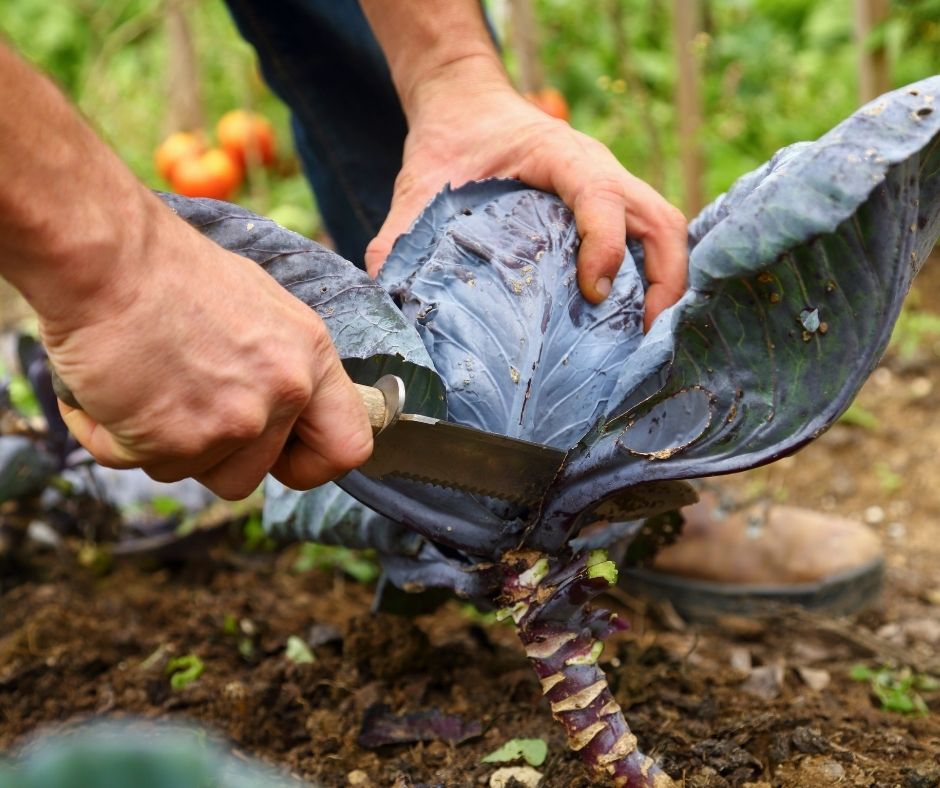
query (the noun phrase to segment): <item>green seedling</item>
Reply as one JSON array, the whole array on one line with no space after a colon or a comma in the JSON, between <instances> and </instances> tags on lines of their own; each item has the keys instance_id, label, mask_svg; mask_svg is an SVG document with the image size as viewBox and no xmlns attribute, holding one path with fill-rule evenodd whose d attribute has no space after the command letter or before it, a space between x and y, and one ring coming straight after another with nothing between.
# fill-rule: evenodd
<instances>
[{"instance_id":1,"label":"green seedling","mask_svg":"<svg viewBox=\"0 0 940 788\"><path fill-rule=\"evenodd\" d=\"M903 477L899 474L891 470L890 466L885 462L882 461L875 464L874 470L880 486L885 493L890 493L897 492L903 485Z\"/></svg>"},{"instance_id":2,"label":"green seedling","mask_svg":"<svg viewBox=\"0 0 940 788\"><path fill-rule=\"evenodd\" d=\"M300 637L291 635L288 639L286 646L285 655L287 659L296 664L312 664L315 660L315 656L309 647Z\"/></svg>"},{"instance_id":3,"label":"green seedling","mask_svg":"<svg viewBox=\"0 0 940 788\"><path fill-rule=\"evenodd\" d=\"M920 292L914 289L900 314L893 330L889 347L897 352L902 359L910 359L916 356L927 340L935 340L940 337L940 315L922 310Z\"/></svg>"},{"instance_id":4,"label":"green seedling","mask_svg":"<svg viewBox=\"0 0 940 788\"><path fill-rule=\"evenodd\" d=\"M167 662L166 671L170 678L170 685L174 691L181 691L194 682L202 675L205 669L205 664L196 654L189 654L173 658Z\"/></svg>"},{"instance_id":5,"label":"green seedling","mask_svg":"<svg viewBox=\"0 0 940 788\"><path fill-rule=\"evenodd\" d=\"M248 517L242 529L243 543L243 548L249 552L272 552L276 547L276 542L268 535L263 526L262 519L260 511L254 510Z\"/></svg>"},{"instance_id":6,"label":"green seedling","mask_svg":"<svg viewBox=\"0 0 940 788\"><path fill-rule=\"evenodd\" d=\"M169 496L157 496L149 501L149 506L154 513L162 517L170 517L185 513L185 508L181 502Z\"/></svg>"},{"instance_id":7,"label":"green seedling","mask_svg":"<svg viewBox=\"0 0 940 788\"><path fill-rule=\"evenodd\" d=\"M339 570L349 575L359 582L366 583L374 581L378 576L380 571L370 552L309 542L302 545L298 556L293 565L294 571L301 573L317 570Z\"/></svg>"},{"instance_id":8,"label":"green seedling","mask_svg":"<svg viewBox=\"0 0 940 788\"><path fill-rule=\"evenodd\" d=\"M930 675L916 673L907 667L895 669L886 666L876 669L860 664L851 669L850 676L853 680L868 683L872 693L878 700L884 710L908 715L925 716L929 709L920 693L940 691L940 680Z\"/></svg>"},{"instance_id":9,"label":"green seedling","mask_svg":"<svg viewBox=\"0 0 940 788\"><path fill-rule=\"evenodd\" d=\"M481 759L481 763L499 763L515 761L521 759L533 767L541 766L545 761L547 754L547 743L542 739L537 738L533 739L511 739L501 746Z\"/></svg>"},{"instance_id":10,"label":"green seedling","mask_svg":"<svg viewBox=\"0 0 940 788\"><path fill-rule=\"evenodd\" d=\"M234 636L238 634L238 621L236 616L231 613L226 613L223 620L222 633L228 636Z\"/></svg>"},{"instance_id":11,"label":"green seedling","mask_svg":"<svg viewBox=\"0 0 940 788\"><path fill-rule=\"evenodd\" d=\"M11 404L22 415L28 418L32 418L40 416L42 412L38 401L31 386L25 377L17 374L12 377L10 381L8 390Z\"/></svg>"},{"instance_id":12,"label":"green seedling","mask_svg":"<svg viewBox=\"0 0 940 788\"><path fill-rule=\"evenodd\" d=\"M838 421L841 423L871 431L877 430L880 424L876 414L854 402L839 416Z\"/></svg>"}]
</instances>

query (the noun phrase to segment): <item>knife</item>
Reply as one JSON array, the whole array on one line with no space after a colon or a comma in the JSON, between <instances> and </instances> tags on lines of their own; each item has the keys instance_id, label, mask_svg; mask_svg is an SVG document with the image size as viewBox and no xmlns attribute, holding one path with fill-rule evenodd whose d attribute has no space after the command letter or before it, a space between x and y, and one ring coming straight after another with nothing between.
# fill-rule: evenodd
<instances>
[{"instance_id":1,"label":"knife","mask_svg":"<svg viewBox=\"0 0 940 788\"><path fill-rule=\"evenodd\" d=\"M368 414L374 437L373 455L356 470L372 478L398 478L457 489L527 506L534 506L540 501L561 469L567 452L550 446L509 437L417 414L404 413L405 385L401 378L388 374L371 386L354 384ZM693 489L686 482L652 482L637 486L598 507L596 515L610 519L638 519L682 506L697 499ZM73 407L80 407L75 397L53 368L53 386L59 399Z\"/></svg>"}]
</instances>

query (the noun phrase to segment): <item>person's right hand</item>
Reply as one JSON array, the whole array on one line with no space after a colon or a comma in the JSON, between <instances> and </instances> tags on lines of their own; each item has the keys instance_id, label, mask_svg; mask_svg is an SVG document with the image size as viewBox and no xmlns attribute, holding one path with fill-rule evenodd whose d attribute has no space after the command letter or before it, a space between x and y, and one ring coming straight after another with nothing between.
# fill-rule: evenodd
<instances>
[{"instance_id":1,"label":"person's right hand","mask_svg":"<svg viewBox=\"0 0 940 788\"><path fill-rule=\"evenodd\" d=\"M249 495L269 471L287 486L305 490L327 482L364 462L372 452L372 434L364 407L342 367L325 326L314 311L286 291L254 262L225 250L198 233L152 198L151 225L133 259L115 261L106 283L89 298L40 319L43 339L56 370L82 405L82 411L60 404L68 428L101 465L118 468L141 467L155 480L169 482L192 476L223 498L236 499Z\"/></svg>"}]
</instances>

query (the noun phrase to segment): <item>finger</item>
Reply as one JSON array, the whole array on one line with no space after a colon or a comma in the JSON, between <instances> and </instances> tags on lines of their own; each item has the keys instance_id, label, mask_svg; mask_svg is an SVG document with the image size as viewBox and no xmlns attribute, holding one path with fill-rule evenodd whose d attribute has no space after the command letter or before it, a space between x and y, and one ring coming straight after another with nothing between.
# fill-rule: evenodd
<instances>
[{"instance_id":1,"label":"finger","mask_svg":"<svg viewBox=\"0 0 940 788\"><path fill-rule=\"evenodd\" d=\"M82 410L74 408L59 401L59 409L67 427L76 440L103 466L116 469L126 469L140 466L145 458L121 445L112 434Z\"/></svg>"},{"instance_id":2,"label":"finger","mask_svg":"<svg viewBox=\"0 0 940 788\"><path fill-rule=\"evenodd\" d=\"M688 236L687 223L681 212L669 203L651 187L630 175L626 188L627 202L627 234L640 240L644 247L644 270L650 286L646 294L645 325L646 331L661 311L676 302L686 289L688 262Z\"/></svg>"},{"instance_id":3,"label":"finger","mask_svg":"<svg viewBox=\"0 0 940 788\"><path fill-rule=\"evenodd\" d=\"M293 439L287 444L271 469L271 473L286 486L300 490L310 489L332 480L365 462L372 454L372 432L365 409L357 392L337 361L335 371L322 380L309 405L294 424Z\"/></svg>"},{"instance_id":4,"label":"finger","mask_svg":"<svg viewBox=\"0 0 940 788\"><path fill-rule=\"evenodd\" d=\"M268 432L260 439L235 451L222 461L204 472L193 474L194 478L221 498L234 501L246 498L256 490L280 455L288 438L289 431L282 428Z\"/></svg>"},{"instance_id":5,"label":"finger","mask_svg":"<svg viewBox=\"0 0 940 788\"><path fill-rule=\"evenodd\" d=\"M600 303L609 295L614 280L623 261L626 243L625 197L619 181L602 181L585 188L574 201L573 208L581 243L578 255L577 268L579 286L584 296L593 303Z\"/></svg>"},{"instance_id":6,"label":"finger","mask_svg":"<svg viewBox=\"0 0 940 788\"><path fill-rule=\"evenodd\" d=\"M213 446L193 456L165 458L157 462L149 462L141 465L142 469L154 480L163 483L172 483L187 478L196 478L202 474L206 473L224 461L238 450L242 442L230 440Z\"/></svg>"},{"instance_id":7,"label":"finger","mask_svg":"<svg viewBox=\"0 0 940 788\"><path fill-rule=\"evenodd\" d=\"M423 209L440 188L429 182L423 182L412 177L409 172L402 171L396 181L390 210L378 234L369 244L365 253L366 270L374 279L387 258L397 238L409 229Z\"/></svg>"}]
</instances>

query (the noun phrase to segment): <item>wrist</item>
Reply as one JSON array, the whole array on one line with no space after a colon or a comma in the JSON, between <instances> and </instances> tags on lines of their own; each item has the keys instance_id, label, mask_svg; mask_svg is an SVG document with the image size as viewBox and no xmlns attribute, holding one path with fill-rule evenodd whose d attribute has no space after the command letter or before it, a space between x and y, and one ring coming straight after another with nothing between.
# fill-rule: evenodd
<instances>
[{"instance_id":1,"label":"wrist","mask_svg":"<svg viewBox=\"0 0 940 788\"><path fill-rule=\"evenodd\" d=\"M420 109L426 97L444 93L459 97L458 91L478 86L510 86L486 22L479 0L360 0L360 4L386 56L394 84L409 122Z\"/></svg>"},{"instance_id":2,"label":"wrist","mask_svg":"<svg viewBox=\"0 0 940 788\"><path fill-rule=\"evenodd\" d=\"M94 319L104 311L119 309L135 297L156 229L156 225L173 217L160 215L166 211L146 188L134 181L117 193L110 192L110 199L83 206L76 217L63 218L52 227L43 228L42 240L31 246L31 256L22 282L14 282L34 308L43 324L49 326L80 326Z\"/></svg>"},{"instance_id":3,"label":"wrist","mask_svg":"<svg viewBox=\"0 0 940 788\"><path fill-rule=\"evenodd\" d=\"M410 124L428 105L440 101L464 101L478 95L491 95L495 92L513 90L502 64L494 51L471 51L437 58L425 62L422 67L411 70L398 86L399 94L405 114Z\"/></svg>"}]
</instances>

